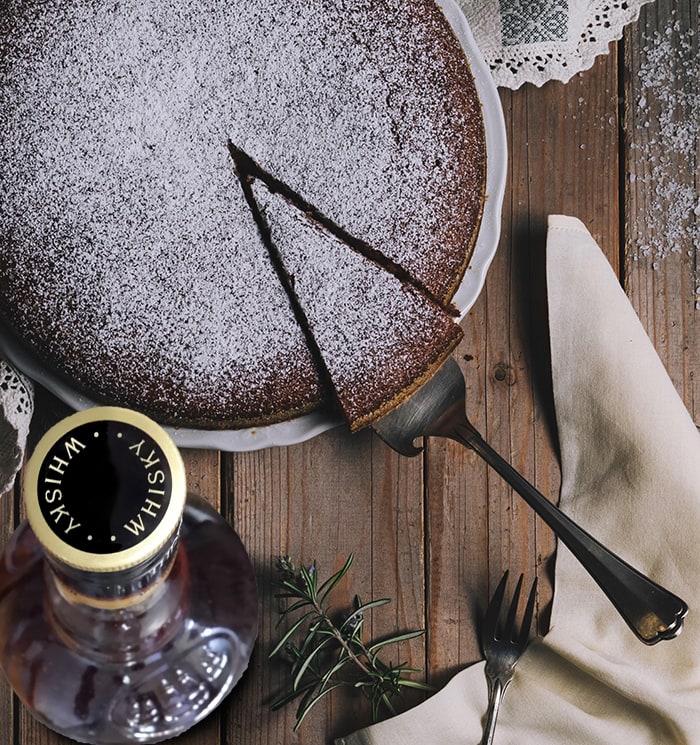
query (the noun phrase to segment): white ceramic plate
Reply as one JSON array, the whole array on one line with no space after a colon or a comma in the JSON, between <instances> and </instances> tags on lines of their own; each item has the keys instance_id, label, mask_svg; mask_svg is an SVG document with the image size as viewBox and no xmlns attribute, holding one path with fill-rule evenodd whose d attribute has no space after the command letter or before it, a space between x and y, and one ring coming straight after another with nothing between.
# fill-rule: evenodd
<instances>
[{"instance_id":1,"label":"white ceramic plate","mask_svg":"<svg viewBox=\"0 0 700 745\"><path fill-rule=\"evenodd\" d=\"M463 319L478 297L484 284L487 271L496 252L500 236L502 206L505 188L507 165L507 142L505 126L500 99L490 71L476 44L466 19L454 0L437 0L461 43L468 59L482 106L486 139L487 167L484 211L474 251L469 266L453 300L460 313L459 319Z\"/></svg>"},{"instance_id":2,"label":"white ceramic plate","mask_svg":"<svg viewBox=\"0 0 700 745\"><path fill-rule=\"evenodd\" d=\"M505 186L507 159L507 144L502 110L498 94L489 70L476 45L466 20L454 0L442 0L438 2L463 46L472 70L483 109L486 137L487 163L486 200L479 233L471 261L461 284L454 297L454 302L462 320L481 292L488 268L495 254L500 235L501 210ZM179 447L208 448L234 452L256 450L272 446L285 446L305 441L340 424L326 412L320 410L285 422L249 429L217 431L167 427ZM63 380L48 371L13 341L0 335L0 350L24 373L41 384L74 409L79 410L94 406L95 402L72 388Z\"/></svg>"}]
</instances>

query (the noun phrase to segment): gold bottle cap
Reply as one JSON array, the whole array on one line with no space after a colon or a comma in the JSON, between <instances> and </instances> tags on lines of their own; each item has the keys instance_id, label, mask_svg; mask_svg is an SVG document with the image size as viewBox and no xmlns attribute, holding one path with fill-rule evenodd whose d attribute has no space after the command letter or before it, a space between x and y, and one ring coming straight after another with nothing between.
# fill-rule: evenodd
<instances>
[{"instance_id":1,"label":"gold bottle cap","mask_svg":"<svg viewBox=\"0 0 700 745\"><path fill-rule=\"evenodd\" d=\"M186 499L186 482L184 465L178 449L170 437L160 426L143 414L118 407L95 407L71 415L54 426L40 440L27 465L24 482L24 493L29 523L48 554L68 567L89 573L118 572L138 566L152 557L171 540L178 530Z\"/></svg>"}]
</instances>

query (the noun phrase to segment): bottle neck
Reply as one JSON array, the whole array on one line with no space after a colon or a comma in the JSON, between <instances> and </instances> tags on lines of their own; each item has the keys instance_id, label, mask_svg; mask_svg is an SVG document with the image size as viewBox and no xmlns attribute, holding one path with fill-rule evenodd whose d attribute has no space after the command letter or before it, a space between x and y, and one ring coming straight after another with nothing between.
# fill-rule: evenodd
<instances>
[{"instance_id":1,"label":"bottle neck","mask_svg":"<svg viewBox=\"0 0 700 745\"><path fill-rule=\"evenodd\" d=\"M136 566L109 572L74 568L47 553L47 559L53 573L64 594L68 597L74 597L85 604L101 607L116 606L126 606L136 602L160 583L170 570L179 542L179 530L177 530L156 553Z\"/></svg>"},{"instance_id":2,"label":"bottle neck","mask_svg":"<svg viewBox=\"0 0 700 745\"><path fill-rule=\"evenodd\" d=\"M49 561L45 564L47 609L55 630L68 646L92 649L94 654L112 661L127 661L131 659L140 659L163 646L177 633L187 616L190 598L190 575L186 552L179 549L176 540L166 562L157 570L153 566L139 578L133 578L133 584L125 583L123 577L112 586L120 590L140 586L140 590L116 596L118 592L111 592L109 597L105 597L105 585L101 582L98 594L85 595L85 589L93 590L93 581L79 583L80 593L72 576L68 584ZM145 583L147 575L151 580Z\"/></svg>"}]
</instances>

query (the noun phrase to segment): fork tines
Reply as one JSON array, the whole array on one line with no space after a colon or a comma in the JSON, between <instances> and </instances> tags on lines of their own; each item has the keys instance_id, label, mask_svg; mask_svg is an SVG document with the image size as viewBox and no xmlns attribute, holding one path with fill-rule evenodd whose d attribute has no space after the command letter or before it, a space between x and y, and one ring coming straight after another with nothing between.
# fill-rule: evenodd
<instances>
[{"instance_id":1,"label":"fork tines","mask_svg":"<svg viewBox=\"0 0 700 745\"><path fill-rule=\"evenodd\" d=\"M491 638L512 640L524 646L528 639L533 617L536 598L537 578L533 581L524 612L519 634L514 636L516 617L523 580L523 574L520 575L504 624L500 626L499 619L509 573L507 569L506 570L488 606L484 619L484 630Z\"/></svg>"}]
</instances>

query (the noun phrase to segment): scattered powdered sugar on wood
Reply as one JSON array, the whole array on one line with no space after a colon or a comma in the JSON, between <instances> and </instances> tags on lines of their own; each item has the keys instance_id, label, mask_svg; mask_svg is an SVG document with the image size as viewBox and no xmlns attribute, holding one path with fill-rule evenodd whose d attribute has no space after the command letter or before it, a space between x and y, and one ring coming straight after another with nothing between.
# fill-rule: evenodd
<instances>
[{"instance_id":1,"label":"scattered powdered sugar on wood","mask_svg":"<svg viewBox=\"0 0 700 745\"><path fill-rule=\"evenodd\" d=\"M644 199L644 224L631 226L635 260L646 256L654 269L669 255L685 253L691 258L700 251L700 190L698 186L698 143L700 139L700 64L698 60L698 41L693 29L683 27L678 19L666 28L650 34L641 50L641 61L633 87L634 92L632 141L630 147L637 150L635 161L644 163L643 171L627 174L637 199ZM700 309L700 286L696 306ZM700 275L696 275L696 284L700 284Z\"/></svg>"}]
</instances>

